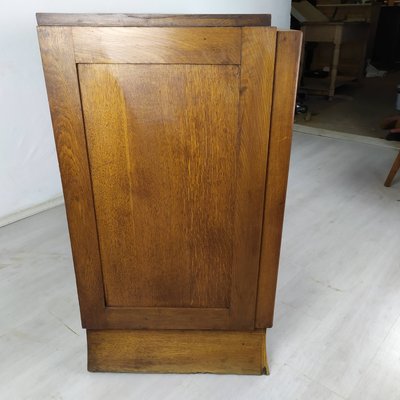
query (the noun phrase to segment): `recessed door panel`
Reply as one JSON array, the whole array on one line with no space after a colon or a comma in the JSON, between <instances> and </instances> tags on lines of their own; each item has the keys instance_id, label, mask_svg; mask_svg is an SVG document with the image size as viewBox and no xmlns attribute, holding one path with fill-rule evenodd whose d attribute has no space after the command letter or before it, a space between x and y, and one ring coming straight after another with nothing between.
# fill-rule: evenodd
<instances>
[{"instance_id":1,"label":"recessed door panel","mask_svg":"<svg viewBox=\"0 0 400 400\"><path fill-rule=\"evenodd\" d=\"M234 217L236 186L239 86L239 67L234 65L174 65L80 64L79 75L93 190L105 293L106 306L119 307L181 307L230 308L231 279L234 250Z\"/></svg>"}]
</instances>

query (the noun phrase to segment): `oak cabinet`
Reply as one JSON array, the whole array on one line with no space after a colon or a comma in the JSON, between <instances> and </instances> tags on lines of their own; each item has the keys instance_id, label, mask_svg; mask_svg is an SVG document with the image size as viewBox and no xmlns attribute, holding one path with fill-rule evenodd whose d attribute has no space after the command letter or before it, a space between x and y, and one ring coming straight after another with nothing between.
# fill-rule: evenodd
<instances>
[{"instance_id":1,"label":"oak cabinet","mask_svg":"<svg viewBox=\"0 0 400 400\"><path fill-rule=\"evenodd\" d=\"M189 16L61 14L38 14L38 33L63 187L76 275L82 323L88 335L89 371L205 372L262 373L267 371L265 351L265 330L272 322L288 166L300 43L299 33L271 28L268 15Z\"/></svg>"}]
</instances>

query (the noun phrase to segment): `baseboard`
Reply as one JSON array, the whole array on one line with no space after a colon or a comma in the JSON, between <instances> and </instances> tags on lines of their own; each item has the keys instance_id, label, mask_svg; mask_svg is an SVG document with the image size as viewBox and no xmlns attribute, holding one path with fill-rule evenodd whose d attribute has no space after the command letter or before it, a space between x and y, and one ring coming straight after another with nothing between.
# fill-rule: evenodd
<instances>
[{"instance_id":1,"label":"baseboard","mask_svg":"<svg viewBox=\"0 0 400 400\"><path fill-rule=\"evenodd\" d=\"M59 195L45 202L37 204L31 207L25 209L19 210L11 214L1 217L0 218L0 227L2 227L42 212L60 205L64 204L64 199L62 195Z\"/></svg>"},{"instance_id":2,"label":"baseboard","mask_svg":"<svg viewBox=\"0 0 400 400\"><path fill-rule=\"evenodd\" d=\"M262 375L268 373L268 368L266 354L266 329L248 331L188 330L121 330L112 329L108 330L87 330L88 352L88 370L92 372L129 372L152 373L201 373Z\"/></svg>"},{"instance_id":3,"label":"baseboard","mask_svg":"<svg viewBox=\"0 0 400 400\"><path fill-rule=\"evenodd\" d=\"M382 139L342 132L307 126L298 124L294 124L293 130L300 133L309 134L336 139L362 143L382 147L396 149L400 149L400 142L394 141L389 141Z\"/></svg>"}]
</instances>

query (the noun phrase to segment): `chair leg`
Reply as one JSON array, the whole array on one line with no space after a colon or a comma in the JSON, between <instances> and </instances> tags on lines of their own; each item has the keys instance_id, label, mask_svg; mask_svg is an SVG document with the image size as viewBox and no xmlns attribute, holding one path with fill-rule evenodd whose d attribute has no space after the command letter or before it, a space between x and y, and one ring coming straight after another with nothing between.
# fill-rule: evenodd
<instances>
[{"instance_id":1,"label":"chair leg","mask_svg":"<svg viewBox=\"0 0 400 400\"><path fill-rule=\"evenodd\" d=\"M390 171L384 184L386 187L390 187L394 178L396 174L400 168L400 151L394 162Z\"/></svg>"}]
</instances>

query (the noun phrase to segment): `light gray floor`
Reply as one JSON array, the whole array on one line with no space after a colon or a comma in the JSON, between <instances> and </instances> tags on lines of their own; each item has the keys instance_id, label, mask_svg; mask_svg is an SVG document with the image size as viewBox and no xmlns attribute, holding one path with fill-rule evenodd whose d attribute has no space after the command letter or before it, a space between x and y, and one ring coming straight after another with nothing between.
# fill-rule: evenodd
<instances>
[{"instance_id":1,"label":"light gray floor","mask_svg":"<svg viewBox=\"0 0 400 400\"><path fill-rule=\"evenodd\" d=\"M80 325L72 262L63 207L59 207L0 229L0 400L21 399L95 399L197 399L336 400L340 399L363 400L400 400L400 181L396 181L391 189L383 187L384 178L395 156L394 150L296 133L294 141L274 328L268 331L267 345L271 371L270 377L198 375L93 374L86 372L86 350L85 335Z\"/></svg>"}]
</instances>

